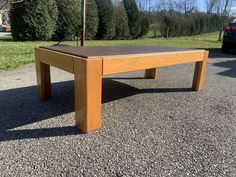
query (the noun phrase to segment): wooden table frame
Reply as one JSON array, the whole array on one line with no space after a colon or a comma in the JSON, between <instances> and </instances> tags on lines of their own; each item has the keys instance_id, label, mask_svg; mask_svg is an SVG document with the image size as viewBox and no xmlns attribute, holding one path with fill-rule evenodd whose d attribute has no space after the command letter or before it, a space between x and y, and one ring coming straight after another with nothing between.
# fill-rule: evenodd
<instances>
[{"instance_id":1,"label":"wooden table frame","mask_svg":"<svg viewBox=\"0 0 236 177\"><path fill-rule=\"evenodd\" d=\"M50 65L74 74L75 86L75 118L76 126L83 132L90 132L101 127L102 80L102 76L132 71L145 70L145 78L149 78L156 79L156 68L161 67L174 65L187 63L196 62L192 87L196 91L201 91L203 88L204 79L208 57L208 51L200 50L176 52L167 52L159 53L141 54L99 57L95 57L88 59L50 50L41 48L35 48L35 58L37 78L37 89L39 100L45 101L51 94Z\"/></svg>"}]
</instances>

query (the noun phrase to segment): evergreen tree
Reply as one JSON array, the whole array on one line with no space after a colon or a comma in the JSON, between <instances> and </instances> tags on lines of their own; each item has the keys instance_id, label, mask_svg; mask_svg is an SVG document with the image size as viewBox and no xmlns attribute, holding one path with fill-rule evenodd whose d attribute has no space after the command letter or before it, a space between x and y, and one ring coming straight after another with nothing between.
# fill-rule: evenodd
<instances>
[{"instance_id":1,"label":"evergreen tree","mask_svg":"<svg viewBox=\"0 0 236 177\"><path fill-rule=\"evenodd\" d=\"M15 40L19 40L23 41L30 40L46 40L50 39L56 28L56 24L58 13L57 7L55 1L53 0L24 0L24 1L17 3L12 4L10 11L10 20L12 31L12 35L14 39Z\"/></svg>"},{"instance_id":2,"label":"evergreen tree","mask_svg":"<svg viewBox=\"0 0 236 177\"><path fill-rule=\"evenodd\" d=\"M115 39L127 39L129 37L129 33L128 18L125 10L124 5L122 1L119 1L115 6L115 10L116 26L116 34Z\"/></svg>"},{"instance_id":3,"label":"evergreen tree","mask_svg":"<svg viewBox=\"0 0 236 177\"><path fill-rule=\"evenodd\" d=\"M54 36L53 36L55 40L71 40L75 39L76 35L79 31L79 28L81 24L81 1L69 0L56 0L56 2L58 7L59 15L58 13L57 27Z\"/></svg>"},{"instance_id":4,"label":"evergreen tree","mask_svg":"<svg viewBox=\"0 0 236 177\"><path fill-rule=\"evenodd\" d=\"M129 21L128 23L129 23L130 38L135 39L139 37L141 32L141 18L140 13L139 11L135 0L123 0L126 11Z\"/></svg>"},{"instance_id":5,"label":"evergreen tree","mask_svg":"<svg viewBox=\"0 0 236 177\"><path fill-rule=\"evenodd\" d=\"M96 34L97 39L101 39L106 40L113 39L115 35L116 27L114 10L113 5L111 1L112 0L96 0L97 5L98 9L99 19L99 24L98 31L97 36Z\"/></svg>"},{"instance_id":6,"label":"evergreen tree","mask_svg":"<svg viewBox=\"0 0 236 177\"><path fill-rule=\"evenodd\" d=\"M89 39L94 39L98 31L98 27L99 21L97 5L95 0L87 0L87 5L86 18L87 16L86 21L86 38Z\"/></svg>"},{"instance_id":7,"label":"evergreen tree","mask_svg":"<svg viewBox=\"0 0 236 177\"><path fill-rule=\"evenodd\" d=\"M143 14L141 16L141 28L140 37L142 37L146 35L149 31L150 27L149 29L150 25L150 23L148 18Z\"/></svg>"}]
</instances>

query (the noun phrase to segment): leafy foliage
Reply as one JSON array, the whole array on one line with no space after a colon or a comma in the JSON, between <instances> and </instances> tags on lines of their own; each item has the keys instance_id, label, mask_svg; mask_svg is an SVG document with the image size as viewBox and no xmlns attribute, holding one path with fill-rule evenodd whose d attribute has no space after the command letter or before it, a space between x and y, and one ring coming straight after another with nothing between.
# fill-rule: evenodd
<instances>
[{"instance_id":1,"label":"leafy foliage","mask_svg":"<svg viewBox=\"0 0 236 177\"><path fill-rule=\"evenodd\" d=\"M76 35L79 31L79 27L81 23L81 5L80 1L70 0L56 0L56 1L58 8L58 13L59 11L57 22L56 29L55 33L53 37L54 40L73 40L76 36Z\"/></svg>"},{"instance_id":2,"label":"leafy foliage","mask_svg":"<svg viewBox=\"0 0 236 177\"><path fill-rule=\"evenodd\" d=\"M141 28L140 37L144 36L149 32L150 26L150 22L148 18L143 14L141 14Z\"/></svg>"},{"instance_id":3,"label":"leafy foliage","mask_svg":"<svg viewBox=\"0 0 236 177\"><path fill-rule=\"evenodd\" d=\"M15 40L19 40L23 41L30 40L46 40L50 39L56 28L56 19L57 21L58 12L56 4L54 0L26 0L24 1L19 3L13 4L10 10L10 20L12 31L12 35L14 39Z\"/></svg>"},{"instance_id":4,"label":"leafy foliage","mask_svg":"<svg viewBox=\"0 0 236 177\"><path fill-rule=\"evenodd\" d=\"M115 39L127 39L129 37L129 33L128 18L125 10L124 5L122 1L119 1L115 6L115 10L116 26L116 34Z\"/></svg>"},{"instance_id":5,"label":"leafy foliage","mask_svg":"<svg viewBox=\"0 0 236 177\"><path fill-rule=\"evenodd\" d=\"M94 39L97 33L98 29L99 19L97 5L95 0L87 0L87 4L86 19L87 17L86 22L86 34L87 32L86 37L88 39Z\"/></svg>"},{"instance_id":6,"label":"leafy foliage","mask_svg":"<svg viewBox=\"0 0 236 177\"><path fill-rule=\"evenodd\" d=\"M141 28L141 21L142 21L140 13L135 0L123 0L126 11L129 21L129 25L130 37L131 39L135 39L139 37L142 29Z\"/></svg>"},{"instance_id":7,"label":"leafy foliage","mask_svg":"<svg viewBox=\"0 0 236 177\"><path fill-rule=\"evenodd\" d=\"M98 31L97 36L96 34L97 39L101 39L106 40L113 39L114 35L115 37L116 28L114 8L112 3L111 0L96 0L97 5L98 9L99 19L99 24Z\"/></svg>"},{"instance_id":8,"label":"leafy foliage","mask_svg":"<svg viewBox=\"0 0 236 177\"><path fill-rule=\"evenodd\" d=\"M171 36L169 37L187 36L196 35L205 33L209 32L213 32L217 31L220 23L220 18L217 14L213 14L192 13L192 14L185 15L179 14L165 14L161 23L160 31L162 36L166 37Z\"/></svg>"}]
</instances>

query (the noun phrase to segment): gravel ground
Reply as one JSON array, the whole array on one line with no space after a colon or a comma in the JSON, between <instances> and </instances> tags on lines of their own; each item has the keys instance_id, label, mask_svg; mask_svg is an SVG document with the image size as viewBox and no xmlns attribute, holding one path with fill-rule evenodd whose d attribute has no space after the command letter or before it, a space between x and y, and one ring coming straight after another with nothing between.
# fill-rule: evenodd
<instances>
[{"instance_id":1,"label":"gravel ground","mask_svg":"<svg viewBox=\"0 0 236 177\"><path fill-rule=\"evenodd\" d=\"M236 176L236 55L224 55L217 54L211 55L209 60L204 92L198 93L190 90L194 64L181 65L159 69L159 78L155 80L142 79L143 72L135 72L112 76L103 79L102 128L92 133L84 134L74 128L74 109L73 76L58 69L52 69L53 97L44 103L37 100L36 95L35 69L33 64L22 67L15 70L0 73L0 177L20 176L24 177L31 176L63 176L67 177L82 176L109 176L197 176Z\"/></svg>"}]
</instances>

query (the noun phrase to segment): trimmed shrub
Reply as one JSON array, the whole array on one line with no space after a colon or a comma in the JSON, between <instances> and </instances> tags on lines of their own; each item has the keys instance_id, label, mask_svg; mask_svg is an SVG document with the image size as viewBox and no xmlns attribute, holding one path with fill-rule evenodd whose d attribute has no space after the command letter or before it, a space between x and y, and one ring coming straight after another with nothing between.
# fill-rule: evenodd
<instances>
[{"instance_id":1,"label":"trimmed shrub","mask_svg":"<svg viewBox=\"0 0 236 177\"><path fill-rule=\"evenodd\" d=\"M140 16L142 17L141 20L141 28L140 37L142 37L146 35L149 31L150 27L150 23L148 18L143 14Z\"/></svg>"},{"instance_id":2,"label":"trimmed shrub","mask_svg":"<svg viewBox=\"0 0 236 177\"><path fill-rule=\"evenodd\" d=\"M122 1L119 1L115 6L115 10L116 26L116 35L114 39L127 39L129 37L129 33L128 18L125 10L124 5Z\"/></svg>"},{"instance_id":3,"label":"trimmed shrub","mask_svg":"<svg viewBox=\"0 0 236 177\"><path fill-rule=\"evenodd\" d=\"M139 11L135 0L123 0L126 11L129 21L128 23L129 23L130 38L133 39L135 39L139 37L142 29L141 28L141 18L140 13Z\"/></svg>"},{"instance_id":4,"label":"trimmed shrub","mask_svg":"<svg viewBox=\"0 0 236 177\"><path fill-rule=\"evenodd\" d=\"M77 34L78 34L81 23L81 3L80 1L70 0L56 0L56 1L58 8L58 13L59 11L58 17L55 34L54 33L53 39L56 40L71 40L75 39L76 35Z\"/></svg>"},{"instance_id":5,"label":"trimmed shrub","mask_svg":"<svg viewBox=\"0 0 236 177\"><path fill-rule=\"evenodd\" d=\"M209 14L194 13L186 15L178 14L165 14L163 20L162 18L160 30L162 36L165 37L187 36L196 35L204 33L217 31L220 23L220 17L216 14Z\"/></svg>"},{"instance_id":6,"label":"trimmed shrub","mask_svg":"<svg viewBox=\"0 0 236 177\"><path fill-rule=\"evenodd\" d=\"M90 40L95 38L96 35L98 31L99 19L97 5L95 0L87 0L87 4L86 19L87 17L86 22L86 38Z\"/></svg>"},{"instance_id":7,"label":"trimmed shrub","mask_svg":"<svg viewBox=\"0 0 236 177\"><path fill-rule=\"evenodd\" d=\"M56 24L58 13L57 7L55 1L53 0L24 0L23 2L12 4L10 11L10 20L12 32L13 39L16 40L24 41L31 40L46 40L50 39L56 28Z\"/></svg>"},{"instance_id":8,"label":"trimmed shrub","mask_svg":"<svg viewBox=\"0 0 236 177\"><path fill-rule=\"evenodd\" d=\"M111 1L112 0L96 0L97 5L98 9L99 19L99 23L98 32L96 36L97 39L101 39L106 40L113 39L115 35L116 27L114 11L113 5Z\"/></svg>"}]
</instances>

